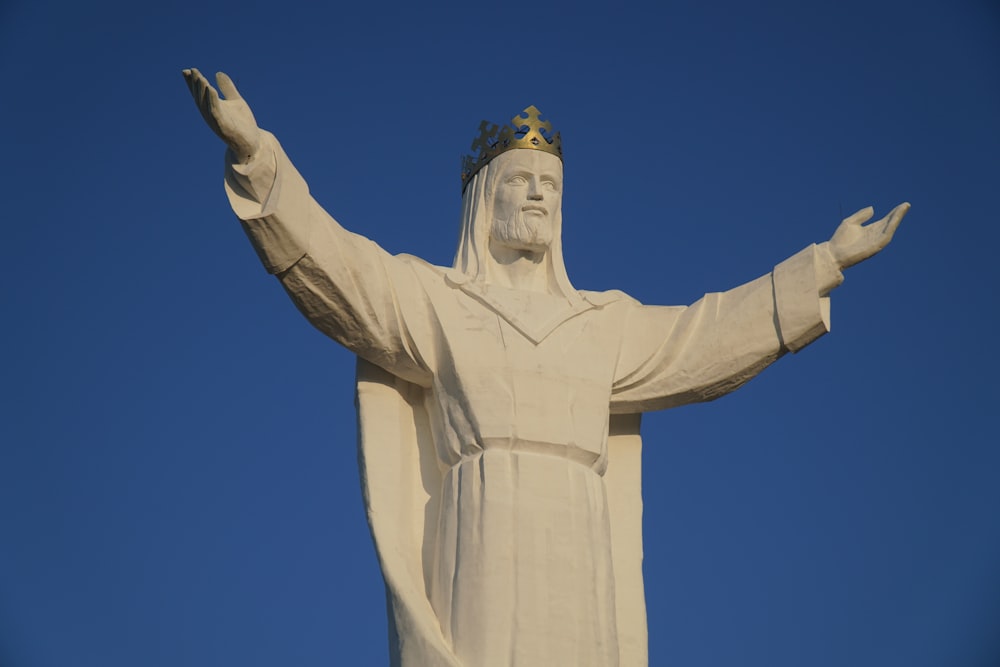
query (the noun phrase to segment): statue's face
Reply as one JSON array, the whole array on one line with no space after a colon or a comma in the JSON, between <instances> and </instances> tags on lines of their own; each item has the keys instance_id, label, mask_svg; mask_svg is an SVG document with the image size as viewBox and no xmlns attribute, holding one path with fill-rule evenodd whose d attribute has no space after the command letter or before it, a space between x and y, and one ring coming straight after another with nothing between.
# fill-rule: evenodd
<instances>
[{"instance_id":1,"label":"statue's face","mask_svg":"<svg viewBox=\"0 0 1000 667\"><path fill-rule=\"evenodd\" d=\"M554 155L536 150L518 149L502 154L493 160L497 170L493 196L493 218L490 235L493 242L512 249L539 252L546 250L552 242L555 234L555 221L561 205L563 167L560 159Z\"/></svg>"}]
</instances>

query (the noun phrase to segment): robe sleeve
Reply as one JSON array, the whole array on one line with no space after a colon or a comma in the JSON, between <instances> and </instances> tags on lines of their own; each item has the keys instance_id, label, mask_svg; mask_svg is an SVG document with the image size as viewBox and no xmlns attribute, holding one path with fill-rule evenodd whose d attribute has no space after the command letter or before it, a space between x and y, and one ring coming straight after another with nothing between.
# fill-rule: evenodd
<instances>
[{"instance_id":1,"label":"robe sleeve","mask_svg":"<svg viewBox=\"0 0 1000 667\"><path fill-rule=\"evenodd\" d=\"M646 306L634 302L627 305L621 350L612 391L611 411L615 413L644 412L715 399L740 387L786 352L796 352L829 331L830 311L828 293L843 280L826 244L812 245L778 265L773 272L726 292L708 294L689 307L668 307Z\"/></svg>"},{"instance_id":2,"label":"robe sleeve","mask_svg":"<svg viewBox=\"0 0 1000 667\"><path fill-rule=\"evenodd\" d=\"M271 134L264 132L259 152L246 164L236 163L231 153L227 153L226 192L233 209L267 271L276 275L297 307L314 326L361 357L406 380L428 387L432 361L426 356L434 350L430 335L430 303L419 276L430 268L415 258L392 256L372 241L344 229L311 197L307 185Z\"/></svg>"}]
</instances>

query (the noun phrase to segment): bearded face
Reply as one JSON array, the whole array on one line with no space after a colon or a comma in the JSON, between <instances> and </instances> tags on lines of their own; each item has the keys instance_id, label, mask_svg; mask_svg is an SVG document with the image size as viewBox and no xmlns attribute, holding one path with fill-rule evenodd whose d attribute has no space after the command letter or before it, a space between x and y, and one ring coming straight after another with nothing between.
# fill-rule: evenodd
<instances>
[{"instance_id":1,"label":"bearded face","mask_svg":"<svg viewBox=\"0 0 1000 667\"><path fill-rule=\"evenodd\" d=\"M495 158L497 172L493 194L493 217L490 233L492 242L511 249L539 253L545 251L552 243L555 233L555 221L561 202L563 168L561 160L554 155L534 150L519 149L507 152Z\"/></svg>"}]
</instances>

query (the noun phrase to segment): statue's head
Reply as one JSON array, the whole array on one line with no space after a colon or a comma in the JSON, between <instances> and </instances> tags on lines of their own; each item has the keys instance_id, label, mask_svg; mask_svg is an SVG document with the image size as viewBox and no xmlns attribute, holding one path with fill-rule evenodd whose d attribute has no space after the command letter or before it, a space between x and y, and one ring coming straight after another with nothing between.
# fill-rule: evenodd
<instances>
[{"instance_id":1,"label":"statue's head","mask_svg":"<svg viewBox=\"0 0 1000 667\"><path fill-rule=\"evenodd\" d=\"M561 240L561 201L563 186L563 166L560 134L551 134L551 123L541 120L539 109L529 105L522 114L514 117L510 126L503 127L484 121L480 124L479 135L472 144L473 155L463 158L462 173L463 206L461 234L453 271L449 274L453 282L488 282L491 271L491 244L542 254L547 265L552 289L573 300L578 298L568 279L563 262Z\"/></svg>"}]
</instances>

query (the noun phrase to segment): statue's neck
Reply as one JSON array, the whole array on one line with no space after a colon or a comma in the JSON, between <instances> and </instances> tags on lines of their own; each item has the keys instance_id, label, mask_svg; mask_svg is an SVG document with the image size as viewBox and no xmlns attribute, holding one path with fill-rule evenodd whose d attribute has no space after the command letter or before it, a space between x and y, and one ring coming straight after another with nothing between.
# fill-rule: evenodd
<instances>
[{"instance_id":1,"label":"statue's neck","mask_svg":"<svg viewBox=\"0 0 1000 667\"><path fill-rule=\"evenodd\" d=\"M551 291L550 277L544 251L539 252L509 248L495 243L491 241L489 251L495 261L491 269L489 278L490 282L502 287L523 291L547 293Z\"/></svg>"}]
</instances>

